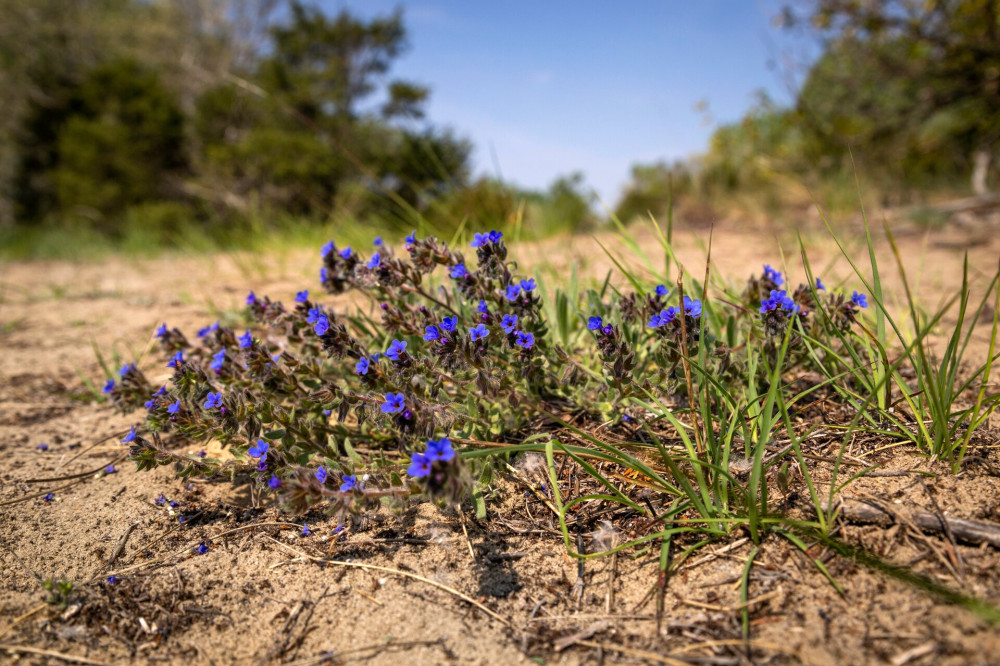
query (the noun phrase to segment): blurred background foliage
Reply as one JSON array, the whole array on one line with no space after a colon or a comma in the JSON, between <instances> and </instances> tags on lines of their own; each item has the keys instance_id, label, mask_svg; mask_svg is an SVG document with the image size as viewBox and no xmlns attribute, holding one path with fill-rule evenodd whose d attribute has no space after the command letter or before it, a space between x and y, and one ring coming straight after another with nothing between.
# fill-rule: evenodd
<instances>
[{"instance_id":1,"label":"blurred background foliage","mask_svg":"<svg viewBox=\"0 0 1000 666\"><path fill-rule=\"evenodd\" d=\"M579 172L558 179L546 191L526 192L493 178L471 175L469 142L452 128L438 126L424 112L431 91L421 83L392 78L392 64L408 47L403 11L364 21L345 11L331 15L301 1L269 0L0 0L0 77L6 113L0 114L0 237L8 254L44 253L50 234L107 239L129 246L189 247L239 243L250 231L323 228L335 220L393 234L417 226L446 235L466 223L489 227L518 223L527 237L595 228L604 216ZM634 165L628 186L612 211L625 222L673 209L680 219L696 225L738 214L792 221L816 201L837 211L856 207L858 172L881 206L905 206L950 197L987 194L996 183L993 155L1000 132L1000 0L808 0L788 7L776 18L786 30L807 31L821 39L821 54L808 68L791 107L779 106L762 93L740 121L717 127L705 152L678 162Z\"/></svg>"}]
</instances>

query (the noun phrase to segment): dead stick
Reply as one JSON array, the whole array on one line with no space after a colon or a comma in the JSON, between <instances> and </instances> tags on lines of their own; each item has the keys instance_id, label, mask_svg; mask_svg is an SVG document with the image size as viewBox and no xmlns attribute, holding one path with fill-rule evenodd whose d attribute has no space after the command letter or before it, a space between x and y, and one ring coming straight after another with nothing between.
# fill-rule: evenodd
<instances>
[{"instance_id":1,"label":"dead stick","mask_svg":"<svg viewBox=\"0 0 1000 666\"><path fill-rule=\"evenodd\" d=\"M924 531L935 533L945 533L945 524L949 528L956 539L975 544L988 543L996 548L1000 548L1000 525L987 522L957 518L923 511L905 510L905 514L911 522ZM895 514L902 511L892 509L872 501L863 501L845 498L838 502L837 507L841 515L847 520L858 523L888 525L896 521ZM826 512L827 507L824 501L820 507Z\"/></svg>"}]
</instances>

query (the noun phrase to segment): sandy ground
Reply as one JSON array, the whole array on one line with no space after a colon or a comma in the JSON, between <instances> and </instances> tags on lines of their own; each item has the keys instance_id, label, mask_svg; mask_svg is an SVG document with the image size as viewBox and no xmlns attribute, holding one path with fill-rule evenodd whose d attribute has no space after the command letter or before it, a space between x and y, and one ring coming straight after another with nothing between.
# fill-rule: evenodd
<instances>
[{"instance_id":1,"label":"sandy ground","mask_svg":"<svg viewBox=\"0 0 1000 666\"><path fill-rule=\"evenodd\" d=\"M668 587L663 624L658 630L649 594L656 581L656 552L588 561L583 567L566 556L553 517L514 480L499 481L485 521L421 503L400 516L377 514L340 532L319 513L295 517L269 506L253 509L246 487L226 481L178 481L169 469L137 474L130 463L118 462L114 474L97 473L124 453L117 441L133 420L91 400L80 377L102 382L94 351L139 363L154 383L168 375L156 354L145 355L153 330L163 320L188 332L238 311L248 290L290 302L296 290L317 285L318 249L271 256L231 255L131 260L122 256L99 263L12 263L0 269L0 457L0 659L23 663L226 663L521 664L635 663L1000 664L999 634L975 615L840 557L826 560L847 594L840 596L799 552L776 540L763 543L751 580L751 657L741 645L738 579L751 546L743 539L711 546L687 562ZM972 465L957 477L904 449L878 455L886 470L925 469L942 474L917 482L907 476L866 479L851 492L1000 523L1000 480L995 476L996 448L986 447L977 453L991 465ZM885 529L845 525L841 536L960 591L1000 604L1000 567L995 549L957 545L905 528ZM922 301L933 307L961 284L961 250L968 250L972 277L983 286L996 270L1000 241L989 234L964 237L902 233L901 250ZM711 270L738 282L765 263L786 264L797 282L798 250L791 236L729 226L714 233ZM576 271L600 279L613 265L593 238L563 238L517 249L512 254L550 283ZM860 288L831 242L813 231L805 236L814 270L828 284ZM674 248L689 270L703 273L707 230L677 231ZM66 610L45 603L40 581L52 577L74 580L75 595ZM970 358L983 360L990 323L984 319L974 334ZM357 566L312 564L303 554L329 556ZM651 234L640 235L640 247L661 258ZM892 255L882 243L877 256L887 270ZM617 251L628 251L608 233L599 238ZM158 506L154 501L161 493L179 506ZM899 290L894 269L885 288Z\"/></svg>"}]
</instances>

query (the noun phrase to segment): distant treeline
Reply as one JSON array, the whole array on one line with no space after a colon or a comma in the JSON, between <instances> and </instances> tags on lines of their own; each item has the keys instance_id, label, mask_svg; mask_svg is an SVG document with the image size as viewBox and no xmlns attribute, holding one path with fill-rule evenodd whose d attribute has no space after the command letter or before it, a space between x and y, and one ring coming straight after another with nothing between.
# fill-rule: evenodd
<instances>
[{"instance_id":1,"label":"distant treeline","mask_svg":"<svg viewBox=\"0 0 1000 666\"><path fill-rule=\"evenodd\" d=\"M116 235L135 225L162 229L164 242L195 227L233 229L252 217L287 216L325 221L335 217L409 228L418 217L445 231L474 216L478 225L499 224L520 216L528 230L544 234L550 227L579 228L592 223L589 201L577 174L557 180L548 192L520 193L493 179L470 180L470 142L425 118L426 86L390 77L391 64L408 47L402 12L364 21L345 11L330 16L311 4L261 0L0 0L0 80L7 109L0 119L0 228L59 226Z\"/></svg>"},{"instance_id":2,"label":"distant treeline","mask_svg":"<svg viewBox=\"0 0 1000 666\"><path fill-rule=\"evenodd\" d=\"M814 203L841 209L858 207L856 177L880 205L919 204L936 197L984 194L996 186L995 154L1000 134L1000 0L817 0L800 2L777 17L788 30L803 30L822 39L822 54L808 70L792 108L782 108L763 95L741 121L718 128L704 154L685 161L634 166L631 183L616 212L622 219L665 214L672 191L674 207L690 220L714 219L728 207L749 208L768 216L799 210Z\"/></svg>"}]
</instances>

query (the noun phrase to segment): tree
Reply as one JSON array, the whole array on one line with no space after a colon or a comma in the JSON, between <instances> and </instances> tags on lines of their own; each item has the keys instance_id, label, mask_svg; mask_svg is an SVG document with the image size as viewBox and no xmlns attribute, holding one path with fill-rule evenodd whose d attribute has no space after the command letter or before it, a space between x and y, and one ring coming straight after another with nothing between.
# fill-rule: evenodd
<instances>
[{"instance_id":1,"label":"tree","mask_svg":"<svg viewBox=\"0 0 1000 666\"><path fill-rule=\"evenodd\" d=\"M1000 133L1000 0L814 0L803 13L788 9L784 14L786 25L808 25L826 40L826 53L811 71L799 101L806 120L818 132L835 141L872 141L892 148L897 156L919 163L922 153L934 152L939 159L949 147L961 151L975 194L986 192L987 174Z\"/></svg>"}]
</instances>

